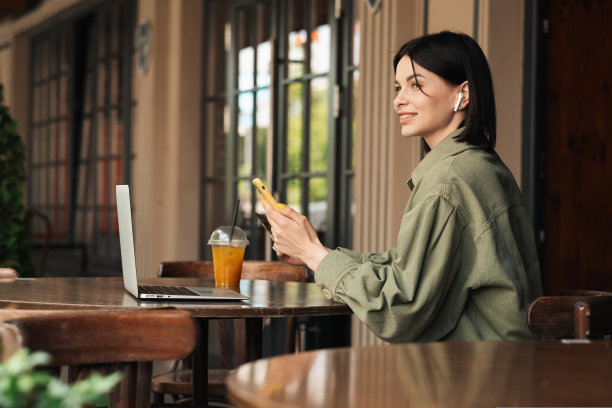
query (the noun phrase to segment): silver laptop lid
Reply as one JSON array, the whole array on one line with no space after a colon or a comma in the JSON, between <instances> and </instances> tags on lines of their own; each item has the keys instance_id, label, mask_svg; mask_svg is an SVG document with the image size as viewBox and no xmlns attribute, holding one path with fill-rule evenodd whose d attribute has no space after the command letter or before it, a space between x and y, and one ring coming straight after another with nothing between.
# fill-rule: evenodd
<instances>
[{"instance_id":1,"label":"silver laptop lid","mask_svg":"<svg viewBox=\"0 0 612 408\"><path fill-rule=\"evenodd\" d=\"M116 195L122 265L124 286L126 290L136 298L157 299L187 299L210 300L241 300L248 299L248 296L243 295L239 292L226 288L193 287L189 286L185 288L194 293L188 295L169 293L171 294L155 292L154 294L140 293L135 262L135 256L131 212L129 189L129 185L116 185ZM156 286L151 286L148 288L159 288Z\"/></svg>"},{"instance_id":2,"label":"silver laptop lid","mask_svg":"<svg viewBox=\"0 0 612 408\"><path fill-rule=\"evenodd\" d=\"M135 258L134 243L132 227L131 208L129 190L129 185L116 185L116 195L121 255L124 285L126 290L134 296L138 298L138 291L137 274L135 262Z\"/></svg>"}]
</instances>

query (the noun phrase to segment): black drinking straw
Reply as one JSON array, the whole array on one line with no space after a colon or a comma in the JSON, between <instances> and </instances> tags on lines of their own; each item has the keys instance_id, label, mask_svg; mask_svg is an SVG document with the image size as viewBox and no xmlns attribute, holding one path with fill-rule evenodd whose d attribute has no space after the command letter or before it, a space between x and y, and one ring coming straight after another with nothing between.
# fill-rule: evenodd
<instances>
[{"instance_id":1,"label":"black drinking straw","mask_svg":"<svg viewBox=\"0 0 612 408\"><path fill-rule=\"evenodd\" d=\"M230 245L231 245L233 235L238 212L240 200L238 198L237 204L235 210L234 218L233 219L232 228L229 241Z\"/></svg>"}]
</instances>

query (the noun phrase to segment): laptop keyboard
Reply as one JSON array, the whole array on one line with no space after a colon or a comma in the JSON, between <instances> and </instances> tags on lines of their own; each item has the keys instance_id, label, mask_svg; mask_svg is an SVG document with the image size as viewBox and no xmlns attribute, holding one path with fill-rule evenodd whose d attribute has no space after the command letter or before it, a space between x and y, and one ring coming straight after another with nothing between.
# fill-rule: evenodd
<instances>
[{"instance_id":1,"label":"laptop keyboard","mask_svg":"<svg viewBox=\"0 0 612 408\"><path fill-rule=\"evenodd\" d=\"M138 286L140 293L153 294L177 295L200 296L196 292L192 291L185 287L169 286L160 286L154 285L156 286Z\"/></svg>"}]
</instances>

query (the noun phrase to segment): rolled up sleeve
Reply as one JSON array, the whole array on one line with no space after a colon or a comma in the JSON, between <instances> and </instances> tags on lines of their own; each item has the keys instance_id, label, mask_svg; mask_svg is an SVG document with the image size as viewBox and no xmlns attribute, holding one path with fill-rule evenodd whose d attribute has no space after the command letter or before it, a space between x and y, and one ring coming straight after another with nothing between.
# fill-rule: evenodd
<instances>
[{"instance_id":1,"label":"rolled up sleeve","mask_svg":"<svg viewBox=\"0 0 612 408\"><path fill-rule=\"evenodd\" d=\"M360 320L367 324L378 337L391 342L422 340L443 336L453 328L459 318L462 307L457 312L457 316L445 316L439 319L440 305L448 293L458 267L459 257L454 256L460 244L465 224L456 207L441 196L431 196L415 207L404 213L398 239L397 247L382 253L362 254L350 250L338 249L328 254L319 265L315 274L315 281L321 289L333 299L346 303Z\"/></svg>"}]
</instances>

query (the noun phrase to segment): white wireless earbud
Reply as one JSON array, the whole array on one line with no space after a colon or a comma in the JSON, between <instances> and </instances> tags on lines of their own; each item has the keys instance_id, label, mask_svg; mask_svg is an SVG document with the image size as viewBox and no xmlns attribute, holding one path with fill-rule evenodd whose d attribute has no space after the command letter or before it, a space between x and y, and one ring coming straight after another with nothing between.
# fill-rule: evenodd
<instances>
[{"instance_id":1,"label":"white wireless earbud","mask_svg":"<svg viewBox=\"0 0 612 408\"><path fill-rule=\"evenodd\" d=\"M457 101L455 106L454 108L454 112L457 112L460 108L460 104L464 96L464 94L460 92L458 95Z\"/></svg>"}]
</instances>

